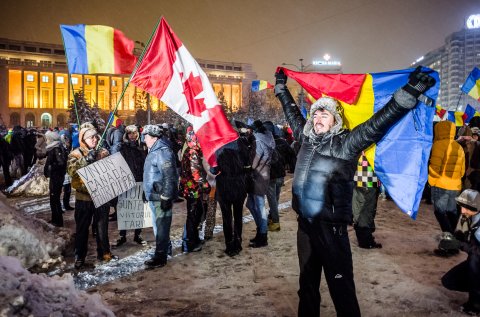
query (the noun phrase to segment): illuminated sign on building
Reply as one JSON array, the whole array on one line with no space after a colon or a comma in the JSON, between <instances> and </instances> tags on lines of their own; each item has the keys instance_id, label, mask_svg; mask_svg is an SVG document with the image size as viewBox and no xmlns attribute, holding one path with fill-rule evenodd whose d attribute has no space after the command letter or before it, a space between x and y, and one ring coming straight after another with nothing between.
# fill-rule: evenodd
<instances>
[{"instance_id":1,"label":"illuminated sign on building","mask_svg":"<svg viewBox=\"0 0 480 317\"><path fill-rule=\"evenodd\" d=\"M476 14L478 15L473 15L469 16L466 22L466 25L468 29L473 29L480 28L480 14Z\"/></svg>"},{"instance_id":2,"label":"illuminated sign on building","mask_svg":"<svg viewBox=\"0 0 480 317\"><path fill-rule=\"evenodd\" d=\"M339 61L332 61L330 60L331 56L329 54L325 54L323 57L323 60L316 60L312 61L312 65L319 66L341 66L341 62Z\"/></svg>"}]
</instances>

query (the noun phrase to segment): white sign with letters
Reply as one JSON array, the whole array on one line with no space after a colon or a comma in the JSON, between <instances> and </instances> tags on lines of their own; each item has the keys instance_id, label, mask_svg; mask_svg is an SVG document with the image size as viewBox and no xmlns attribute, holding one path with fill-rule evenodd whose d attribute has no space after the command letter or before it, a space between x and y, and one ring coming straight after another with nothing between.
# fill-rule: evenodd
<instances>
[{"instance_id":1,"label":"white sign with letters","mask_svg":"<svg viewBox=\"0 0 480 317\"><path fill-rule=\"evenodd\" d=\"M85 185L93 201L96 208L98 208L136 185L136 182L132 173L123 156L119 153L115 153L78 170L77 172Z\"/></svg>"},{"instance_id":2,"label":"white sign with letters","mask_svg":"<svg viewBox=\"0 0 480 317\"><path fill-rule=\"evenodd\" d=\"M480 28L480 14L476 14L478 15L473 15L469 16L466 22L466 25L468 29L473 29Z\"/></svg>"},{"instance_id":3,"label":"white sign with letters","mask_svg":"<svg viewBox=\"0 0 480 317\"><path fill-rule=\"evenodd\" d=\"M143 194L143 182L137 182L135 187L132 188L119 196L117 207L117 222L119 230L125 230L143 228L152 227L152 213L147 203L144 203L142 198Z\"/></svg>"}]
</instances>

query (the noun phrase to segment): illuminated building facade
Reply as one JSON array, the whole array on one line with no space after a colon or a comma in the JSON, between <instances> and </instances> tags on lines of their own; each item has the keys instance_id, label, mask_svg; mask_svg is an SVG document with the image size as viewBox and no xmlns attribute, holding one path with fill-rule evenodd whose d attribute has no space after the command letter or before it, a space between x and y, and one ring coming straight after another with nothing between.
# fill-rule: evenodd
<instances>
[{"instance_id":1,"label":"illuminated building facade","mask_svg":"<svg viewBox=\"0 0 480 317\"><path fill-rule=\"evenodd\" d=\"M28 127L66 127L68 120L68 107L74 91L84 90L86 101L92 104L97 103L100 109L106 113L110 112L115 106L129 76L107 74L79 75L72 74L71 85L69 85L67 68L63 46L54 44L18 41L7 39L0 39L0 124L10 127L17 125ZM243 96L250 87L250 82L256 78L256 74L252 69L251 64L213 61L196 59L208 76L216 94L229 110L234 112L239 110L243 105ZM118 110L118 116L123 119L134 116L136 110L139 105L141 90L129 84ZM150 106L152 111L166 111L166 105L154 97L150 97Z\"/></svg>"},{"instance_id":2,"label":"illuminated building facade","mask_svg":"<svg viewBox=\"0 0 480 317\"><path fill-rule=\"evenodd\" d=\"M458 104L458 110L463 110L468 103L478 110L480 109L480 103L469 96L461 92L460 89L473 68L480 66L480 23L473 24L470 19L477 16L471 16L467 21L464 29L460 31L453 33L446 37L445 41L445 45L433 51L429 52L415 61L411 66L423 65L433 69L439 72L441 83L437 104L441 105L444 108L452 111L456 110ZM479 14L477 19L480 19Z\"/></svg>"}]
</instances>

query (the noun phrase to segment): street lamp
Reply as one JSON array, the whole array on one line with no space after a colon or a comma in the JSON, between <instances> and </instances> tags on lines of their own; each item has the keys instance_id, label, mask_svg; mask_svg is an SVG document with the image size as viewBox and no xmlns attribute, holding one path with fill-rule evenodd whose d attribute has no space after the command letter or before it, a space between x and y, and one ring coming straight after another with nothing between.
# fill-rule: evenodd
<instances>
[{"instance_id":1,"label":"street lamp","mask_svg":"<svg viewBox=\"0 0 480 317\"><path fill-rule=\"evenodd\" d=\"M298 59L300 63L300 67L295 64L282 63L283 66L293 66L298 70L301 72L307 71L310 66L312 66L312 64L306 65L303 64L303 58ZM301 90L298 96L300 107L300 108L302 111L305 107L305 96L303 87L301 85Z\"/></svg>"}]
</instances>

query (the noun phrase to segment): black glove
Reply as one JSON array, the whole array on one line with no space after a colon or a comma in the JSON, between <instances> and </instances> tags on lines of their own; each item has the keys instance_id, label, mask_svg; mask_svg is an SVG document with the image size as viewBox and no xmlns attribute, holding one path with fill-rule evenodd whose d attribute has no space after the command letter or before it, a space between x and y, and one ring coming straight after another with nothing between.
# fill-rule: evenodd
<instances>
[{"instance_id":1,"label":"black glove","mask_svg":"<svg viewBox=\"0 0 480 317\"><path fill-rule=\"evenodd\" d=\"M281 84L285 85L287 81L287 77L284 72L283 70L279 70L279 71L275 73L276 83L274 84Z\"/></svg>"},{"instance_id":2,"label":"black glove","mask_svg":"<svg viewBox=\"0 0 480 317\"><path fill-rule=\"evenodd\" d=\"M276 96L284 92L285 92L285 86L287 81L287 77L283 71L284 70L279 70L279 71L275 73L276 82L275 85L274 89L275 95Z\"/></svg>"},{"instance_id":3,"label":"black glove","mask_svg":"<svg viewBox=\"0 0 480 317\"><path fill-rule=\"evenodd\" d=\"M162 199L160 201L160 206L163 212L164 211L171 210L173 205L173 203L171 199L166 200Z\"/></svg>"},{"instance_id":4,"label":"black glove","mask_svg":"<svg viewBox=\"0 0 480 317\"><path fill-rule=\"evenodd\" d=\"M92 163L96 161L97 154L97 150L90 150L87 155L86 157L86 161L89 163Z\"/></svg>"},{"instance_id":5,"label":"black glove","mask_svg":"<svg viewBox=\"0 0 480 317\"><path fill-rule=\"evenodd\" d=\"M402 88L416 98L417 98L426 91L430 88L435 85L436 81L435 79L426 73L421 72L423 66L418 66L415 71L410 74L408 83Z\"/></svg>"}]
</instances>

